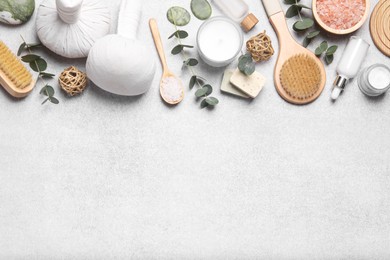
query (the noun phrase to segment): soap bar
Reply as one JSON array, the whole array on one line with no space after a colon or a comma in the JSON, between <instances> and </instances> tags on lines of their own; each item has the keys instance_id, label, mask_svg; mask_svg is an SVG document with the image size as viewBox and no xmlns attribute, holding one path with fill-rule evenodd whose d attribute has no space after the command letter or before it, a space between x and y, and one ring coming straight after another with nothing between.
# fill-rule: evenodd
<instances>
[{"instance_id":1,"label":"soap bar","mask_svg":"<svg viewBox=\"0 0 390 260\"><path fill-rule=\"evenodd\" d=\"M24 23L28 21L32 15L34 11L35 7L35 1L33 0L0 0L0 22L4 23L9 24L15 25Z\"/></svg>"},{"instance_id":2,"label":"soap bar","mask_svg":"<svg viewBox=\"0 0 390 260\"><path fill-rule=\"evenodd\" d=\"M221 91L227 93L237 96L245 98L250 98L250 97L238 89L233 85L230 82L231 76L233 75L234 71L235 70L228 69L226 70L225 70L223 78L221 85Z\"/></svg>"},{"instance_id":3,"label":"soap bar","mask_svg":"<svg viewBox=\"0 0 390 260\"><path fill-rule=\"evenodd\" d=\"M237 69L233 74L231 77L230 81L233 85L246 94L253 98L257 97L257 96L265 85L266 79L263 75L258 72L255 71L252 75L248 76L242 73Z\"/></svg>"}]
</instances>

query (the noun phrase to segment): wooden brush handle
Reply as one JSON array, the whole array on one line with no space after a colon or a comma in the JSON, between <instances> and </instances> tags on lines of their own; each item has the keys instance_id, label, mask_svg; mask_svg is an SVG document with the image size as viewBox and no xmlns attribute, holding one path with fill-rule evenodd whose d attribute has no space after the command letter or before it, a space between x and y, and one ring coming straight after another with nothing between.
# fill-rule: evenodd
<instances>
[{"instance_id":1,"label":"wooden brush handle","mask_svg":"<svg viewBox=\"0 0 390 260\"><path fill-rule=\"evenodd\" d=\"M280 12L282 12L282 9L280 5L279 0L262 0L262 2L268 16L269 17L270 17Z\"/></svg>"},{"instance_id":2,"label":"wooden brush handle","mask_svg":"<svg viewBox=\"0 0 390 260\"><path fill-rule=\"evenodd\" d=\"M292 43L294 45L296 42L290 33L286 22L285 16L283 12L279 12L269 17L269 20L277 34L279 40L279 44L281 47L280 51L285 51L289 49L290 49Z\"/></svg>"},{"instance_id":3,"label":"wooden brush handle","mask_svg":"<svg viewBox=\"0 0 390 260\"><path fill-rule=\"evenodd\" d=\"M161 39L156 20L154 19L150 19L149 24L152 34L155 44L156 48L160 58L163 68L164 71L167 71L168 69L167 63Z\"/></svg>"}]
</instances>

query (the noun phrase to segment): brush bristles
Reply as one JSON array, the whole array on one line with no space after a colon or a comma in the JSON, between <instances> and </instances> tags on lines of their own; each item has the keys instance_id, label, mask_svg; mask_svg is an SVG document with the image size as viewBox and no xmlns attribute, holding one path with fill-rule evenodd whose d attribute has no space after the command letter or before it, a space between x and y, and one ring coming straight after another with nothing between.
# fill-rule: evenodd
<instances>
[{"instance_id":1,"label":"brush bristles","mask_svg":"<svg viewBox=\"0 0 390 260\"><path fill-rule=\"evenodd\" d=\"M6 76L14 85L17 89L23 89L29 86L32 82L32 77L31 73L27 70L19 60L9 49L1 40L0 42L0 69Z\"/></svg>"},{"instance_id":2,"label":"brush bristles","mask_svg":"<svg viewBox=\"0 0 390 260\"><path fill-rule=\"evenodd\" d=\"M283 64L280 74L280 81L283 88L290 97L303 101L310 98L318 92L320 87L321 79L321 71L319 66L315 60L311 57L305 54L298 54L291 57Z\"/></svg>"}]
</instances>

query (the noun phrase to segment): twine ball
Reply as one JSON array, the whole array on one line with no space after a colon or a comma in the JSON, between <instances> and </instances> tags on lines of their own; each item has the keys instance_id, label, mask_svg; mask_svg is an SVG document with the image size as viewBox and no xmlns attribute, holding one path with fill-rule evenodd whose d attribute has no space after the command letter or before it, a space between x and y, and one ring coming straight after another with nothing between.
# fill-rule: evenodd
<instances>
[{"instance_id":1,"label":"twine ball","mask_svg":"<svg viewBox=\"0 0 390 260\"><path fill-rule=\"evenodd\" d=\"M274 53L274 49L273 49L270 37L267 35L265 31L249 39L246 44L247 50L249 52L250 52L253 58L256 62L265 61L269 60L272 56Z\"/></svg>"},{"instance_id":2,"label":"twine ball","mask_svg":"<svg viewBox=\"0 0 390 260\"><path fill-rule=\"evenodd\" d=\"M83 91L87 85L87 78L86 74L75 67L71 66L63 71L60 76L59 79L59 83L61 87L65 92L71 96L74 96L83 92Z\"/></svg>"}]
</instances>

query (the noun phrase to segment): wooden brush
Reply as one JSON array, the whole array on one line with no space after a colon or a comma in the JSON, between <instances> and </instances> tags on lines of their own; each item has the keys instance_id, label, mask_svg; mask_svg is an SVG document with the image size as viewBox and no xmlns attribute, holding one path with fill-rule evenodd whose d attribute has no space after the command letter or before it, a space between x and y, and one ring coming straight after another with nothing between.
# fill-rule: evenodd
<instances>
[{"instance_id":1,"label":"wooden brush","mask_svg":"<svg viewBox=\"0 0 390 260\"><path fill-rule=\"evenodd\" d=\"M14 97L19 98L25 97L33 90L34 84L31 73L27 70L19 60L4 43L0 40L0 83L8 93Z\"/></svg>"},{"instance_id":2,"label":"wooden brush","mask_svg":"<svg viewBox=\"0 0 390 260\"><path fill-rule=\"evenodd\" d=\"M323 90L326 82L326 74L323 63L311 52L296 42L291 35L286 24L285 17L278 0L262 0L264 6L269 18L270 22L273 26L277 34L279 41L279 53L274 72L274 80L276 89L280 96L288 102L299 105L311 103L319 97Z\"/></svg>"}]
</instances>

